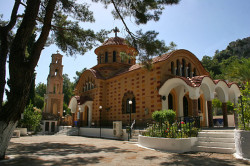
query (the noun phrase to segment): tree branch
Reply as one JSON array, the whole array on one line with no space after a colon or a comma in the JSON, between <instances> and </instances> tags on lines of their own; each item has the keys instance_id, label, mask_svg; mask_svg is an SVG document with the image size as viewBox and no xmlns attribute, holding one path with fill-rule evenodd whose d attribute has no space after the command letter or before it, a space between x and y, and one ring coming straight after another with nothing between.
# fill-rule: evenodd
<instances>
[{"instance_id":1,"label":"tree branch","mask_svg":"<svg viewBox=\"0 0 250 166\"><path fill-rule=\"evenodd\" d=\"M125 22L118 9L114 1L115 0L111 0L112 3L117 13L122 21L124 25L126 30L132 38L134 42L136 42L135 35L130 31Z\"/></svg>"},{"instance_id":2,"label":"tree branch","mask_svg":"<svg viewBox=\"0 0 250 166\"><path fill-rule=\"evenodd\" d=\"M57 0L49 0L48 4L47 2L45 17L44 16L44 21L41 34L40 35L37 41L36 41L32 50L31 56L29 64L29 66L34 69L37 64L40 57L41 52L47 40L49 33L51 29L51 23L52 19L56 4Z\"/></svg>"},{"instance_id":3,"label":"tree branch","mask_svg":"<svg viewBox=\"0 0 250 166\"><path fill-rule=\"evenodd\" d=\"M8 31L9 31L13 28L16 23L18 9L21 2L21 0L16 0L13 8L10 21L8 25L6 26L7 30Z\"/></svg>"}]
</instances>

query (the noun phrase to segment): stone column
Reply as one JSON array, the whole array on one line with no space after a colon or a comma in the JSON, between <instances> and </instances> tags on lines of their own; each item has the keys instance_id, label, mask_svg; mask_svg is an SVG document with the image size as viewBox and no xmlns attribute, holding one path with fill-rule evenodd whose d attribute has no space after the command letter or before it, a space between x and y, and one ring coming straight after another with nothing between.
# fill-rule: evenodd
<instances>
[{"instance_id":1,"label":"stone column","mask_svg":"<svg viewBox=\"0 0 250 166\"><path fill-rule=\"evenodd\" d=\"M224 125L224 127L228 127L228 123L227 112L227 103L222 103L223 119Z\"/></svg>"},{"instance_id":2,"label":"stone column","mask_svg":"<svg viewBox=\"0 0 250 166\"><path fill-rule=\"evenodd\" d=\"M208 116L208 118L209 127L214 127L213 122L213 116L212 105L212 101L207 101Z\"/></svg>"},{"instance_id":3,"label":"stone column","mask_svg":"<svg viewBox=\"0 0 250 166\"><path fill-rule=\"evenodd\" d=\"M192 104L193 116L198 116L198 99L194 99L193 101L192 99Z\"/></svg>"}]
</instances>

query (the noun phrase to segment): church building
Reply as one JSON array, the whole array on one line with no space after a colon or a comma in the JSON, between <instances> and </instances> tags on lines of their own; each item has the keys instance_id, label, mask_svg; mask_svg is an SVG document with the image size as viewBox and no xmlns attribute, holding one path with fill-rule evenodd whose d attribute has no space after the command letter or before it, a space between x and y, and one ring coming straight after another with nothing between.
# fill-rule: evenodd
<instances>
[{"instance_id":1,"label":"church building","mask_svg":"<svg viewBox=\"0 0 250 166\"><path fill-rule=\"evenodd\" d=\"M125 39L116 36L110 38L94 51L97 56L97 65L83 72L75 88L74 92L75 96L71 98L69 105L72 113L74 122L79 121L81 126L90 126L99 123L100 117L104 121L121 121L125 125L129 120L131 111L131 118L138 124L146 121L152 119L152 113L157 110L171 109L176 112L177 117L200 116L202 126L213 127L212 101L216 96L222 103L224 126L228 127L227 112L227 100L236 103L240 94L239 87L233 83L228 83L222 80L212 80L208 73L199 60L194 54L187 50L181 49L170 52L157 57L153 58L152 70L145 69L141 64L136 63L135 58L125 58L120 54L137 55L137 50L126 43Z\"/></svg>"}]
</instances>

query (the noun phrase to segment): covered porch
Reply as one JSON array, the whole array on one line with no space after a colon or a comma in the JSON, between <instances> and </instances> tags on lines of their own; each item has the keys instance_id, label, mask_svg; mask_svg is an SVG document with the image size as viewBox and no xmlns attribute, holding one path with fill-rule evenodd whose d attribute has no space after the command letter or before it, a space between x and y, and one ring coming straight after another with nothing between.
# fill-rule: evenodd
<instances>
[{"instance_id":1,"label":"covered porch","mask_svg":"<svg viewBox=\"0 0 250 166\"><path fill-rule=\"evenodd\" d=\"M176 76L176 77L169 79L163 84L159 90L159 93L162 97L162 109L172 109L176 111L177 117L200 117L201 121L201 125L204 127L214 127L213 117L212 102L213 98L218 98L222 102L223 122L223 127L229 127L228 123L227 102L229 101L235 104L238 102L238 98L240 95L240 89L236 84L232 83L228 83L222 80L213 80L208 76L198 76L190 78Z\"/></svg>"}]
</instances>

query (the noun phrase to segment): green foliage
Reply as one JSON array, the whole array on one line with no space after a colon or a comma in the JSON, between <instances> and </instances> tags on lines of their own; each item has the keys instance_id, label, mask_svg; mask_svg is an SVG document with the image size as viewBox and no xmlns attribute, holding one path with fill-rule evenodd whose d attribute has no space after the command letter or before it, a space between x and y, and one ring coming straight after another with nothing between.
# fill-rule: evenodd
<instances>
[{"instance_id":1,"label":"green foliage","mask_svg":"<svg viewBox=\"0 0 250 166\"><path fill-rule=\"evenodd\" d=\"M71 98L73 95L74 84L71 82L68 76L68 74L63 74L63 87L64 99L64 103L69 104L69 102Z\"/></svg>"},{"instance_id":2,"label":"green foliage","mask_svg":"<svg viewBox=\"0 0 250 166\"><path fill-rule=\"evenodd\" d=\"M240 129L244 129L244 122L245 124L245 130L250 130L250 92L249 83L247 82L244 88L241 89L241 92L242 96L239 102L238 107L235 108L235 109L237 112L239 116L239 127Z\"/></svg>"},{"instance_id":3,"label":"green foliage","mask_svg":"<svg viewBox=\"0 0 250 166\"><path fill-rule=\"evenodd\" d=\"M204 56L201 61L206 70L210 72L212 78L217 79L227 79L231 81L244 82L250 81L249 77L250 73L250 37L246 38L229 43L229 44L226 49L221 51L217 50L216 51L214 57Z\"/></svg>"},{"instance_id":4,"label":"green foliage","mask_svg":"<svg viewBox=\"0 0 250 166\"><path fill-rule=\"evenodd\" d=\"M86 70L88 69L86 68L85 68L80 71L76 71L76 77L73 77L74 81L74 85L75 87L78 82L82 73Z\"/></svg>"},{"instance_id":5,"label":"green foliage","mask_svg":"<svg viewBox=\"0 0 250 166\"><path fill-rule=\"evenodd\" d=\"M40 83L36 86L35 91L37 96L38 95L42 97L44 97L44 94L46 94L46 88L47 88L46 84L42 83Z\"/></svg>"},{"instance_id":6,"label":"green foliage","mask_svg":"<svg viewBox=\"0 0 250 166\"><path fill-rule=\"evenodd\" d=\"M162 111L157 111L153 112L152 116L153 120L154 120L158 123L162 123L166 121L167 121L171 124L174 122L176 115L175 111L171 110L160 110Z\"/></svg>"},{"instance_id":7,"label":"green foliage","mask_svg":"<svg viewBox=\"0 0 250 166\"><path fill-rule=\"evenodd\" d=\"M71 110L69 109L67 104L65 103L63 103L63 110L65 110L64 116L67 115L71 115Z\"/></svg>"},{"instance_id":8,"label":"green foliage","mask_svg":"<svg viewBox=\"0 0 250 166\"><path fill-rule=\"evenodd\" d=\"M222 110L222 102L217 98L213 99L212 102L213 114L214 116L219 115L223 115ZM234 108L233 102L232 104L229 100L227 103L227 114L233 114Z\"/></svg>"},{"instance_id":9,"label":"green foliage","mask_svg":"<svg viewBox=\"0 0 250 166\"><path fill-rule=\"evenodd\" d=\"M133 37L129 36L126 38L129 43L138 50L139 50L139 54L138 55L139 59L138 59L140 62L146 69L151 70L152 66L152 59L153 57L161 55L170 51L172 51L176 49L176 44L173 42L170 43L169 46L166 46L164 41L162 40L157 39L157 37L159 33L154 31L148 31L144 33L143 34L142 30L136 32L136 42Z\"/></svg>"},{"instance_id":10,"label":"green foliage","mask_svg":"<svg viewBox=\"0 0 250 166\"><path fill-rule=\"evenodd\" d=\"M39 95L35 95L34 102L33 104L35 104L33 105L39 109L43 110L44 104L44 97L42 97Z\"/></svg>"},{"instance_id":11,"label":"green foliage","mask_svg":"<svg viewBox=\"0 0 250 166\"><path fill-rule=\"evenodd\" d=\"M158 123L150 125L143 134L145 136L156 137L175 138L184 138L193 137L197 137L199 130L198 128L194 127L194 122L190 123L178 122L176 122L170 125L168 122L165 122L161 127Z\"/></svg>"},{"instance_id":12,"label":"green foliage","mask_svg":"<svg viewBox=\"0 0 250 166\"><path fill-rule=\"evenodd\" d=\"M160 19L160 15L162 14L162 10L164 10L165 6L169 5L178 4L180 0L165 0L161 1L151 0L132 0L134 1L126 0L107 0L91 0L94 2L102 2L106 7L111 4L112 4L118 8L122 17L124 18L129 17L133 17L135 20L136 24L146 24L147 22L152 20L157 21ZM115 18L120 19L120 18L118 14L115 10L111 12L113 14Z\"/></svg>"},{"instance_id":13,"label":"green foliage","mask_svg":"<svg viewBox=\"0 0 250 166\"><path fill-rule=\"evenodd\" d=\"M40 122L42 118L41 112L37 110L34 109L33 104L30 103L26 108L23 114L23 119L22 119L18 122L18 126L23 128L27 128L30 131L36 131L37 127L39 127Z\"/></svg>"}]
</instances>

